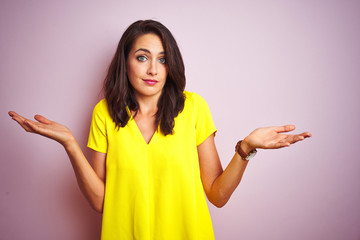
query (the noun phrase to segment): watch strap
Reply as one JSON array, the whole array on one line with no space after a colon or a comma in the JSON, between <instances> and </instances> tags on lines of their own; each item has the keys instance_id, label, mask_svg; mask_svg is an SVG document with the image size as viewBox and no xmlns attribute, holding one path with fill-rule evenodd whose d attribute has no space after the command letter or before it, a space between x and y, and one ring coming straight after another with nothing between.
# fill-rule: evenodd
<instances>
[{"instance_id":1,"label":"watch strap","mask_svg":"<svg viewBox=\"0 0 360 240\"><path fill-rule=\"evenodd\" d=\"M253 155L258 151L255 149L248 153L247 155L241 148L241 144L243 140L239 140L241 141L238 141L235 147L235 151L240 155L243 160L248 160L250 159L249 156Z\"/></svg>"}]
</instances>

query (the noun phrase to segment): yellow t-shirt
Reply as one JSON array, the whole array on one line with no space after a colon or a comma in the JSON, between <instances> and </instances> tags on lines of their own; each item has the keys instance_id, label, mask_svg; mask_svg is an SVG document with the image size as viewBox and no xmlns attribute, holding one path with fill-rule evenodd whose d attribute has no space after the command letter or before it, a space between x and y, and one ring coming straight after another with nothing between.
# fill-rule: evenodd
<instances>
[{"instance_id":1,"label":"yellow t-shirt","mask_svg":"<svg viewBox=\"0 0 360 240\"><path fill-rule=\"evenodd\" d=\"M148 145L145 141L133 118L131 118L125 127L118 129L109 114L106 101L104 99L99 102L94 109L88 144L95 151L107 153L106 164L106 182L102 228L102 240L132 239L145 240L205 240L214 239L212 224L200 175L197 146L216 131L207 102L197 94L185 91L185 105L183 110L175 119L174 134L164 136L158 128Z\"/></svg>"}]
</instances>

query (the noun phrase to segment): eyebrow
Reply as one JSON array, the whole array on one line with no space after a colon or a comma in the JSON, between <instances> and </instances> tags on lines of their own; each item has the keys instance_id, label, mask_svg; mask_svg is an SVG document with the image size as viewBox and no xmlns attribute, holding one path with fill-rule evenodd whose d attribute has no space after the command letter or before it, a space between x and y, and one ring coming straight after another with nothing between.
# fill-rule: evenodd
<instances>
[{"instance_id":1,"label":"eyebrow","mask_svg":"<svg viewBox=\"0 0 360 240\"><path fill-rule=\"evenodd\" d=\"M148 49L140 48L133 53L135 53L139 51L143 51L148 53L151 54L151 53ZM165 52L163 51L158 54L165 54Z\"/></svg>"}]
</instances>

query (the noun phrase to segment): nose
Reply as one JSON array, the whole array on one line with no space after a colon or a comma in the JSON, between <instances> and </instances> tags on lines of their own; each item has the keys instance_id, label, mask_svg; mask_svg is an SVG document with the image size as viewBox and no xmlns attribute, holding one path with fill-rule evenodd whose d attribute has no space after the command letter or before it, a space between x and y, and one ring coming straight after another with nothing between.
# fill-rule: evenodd
<instances>
[{"instance_id":1,"label":"nose","mask_svg":"<svg viewBox=\"0 0 360 240\"><path fill-rule=\"evenodd\" d=\"M157 75L158 70L157 67L157 62L153 60L151 61L149 61L148 72L146 72L150 75Z\"/></svg>"}]
</instances>

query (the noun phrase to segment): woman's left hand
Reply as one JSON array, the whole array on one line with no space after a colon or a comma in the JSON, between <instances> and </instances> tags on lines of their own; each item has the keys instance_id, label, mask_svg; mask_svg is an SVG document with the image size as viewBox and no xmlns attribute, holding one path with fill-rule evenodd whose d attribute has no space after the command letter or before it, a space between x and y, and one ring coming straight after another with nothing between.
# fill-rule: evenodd
<instances>
[{"instance_id":1,"label":"woman's left hand","mask_svg":"<svg viewBox=\"0 0 360 240\"><path fill-rule=\"evenodd\" d=\"M292 125L284 125L286 126L274 127L269 127L259 128L250 133L244 140L242 143L247 150L250 151L256 148L269 149L275 149L289 146L297 142L305 139L312 136L310 132L306 132L299 134L284 134L294 130L296 126Z\"/></svg>"}]
</instances>

